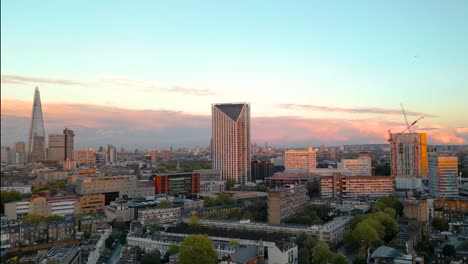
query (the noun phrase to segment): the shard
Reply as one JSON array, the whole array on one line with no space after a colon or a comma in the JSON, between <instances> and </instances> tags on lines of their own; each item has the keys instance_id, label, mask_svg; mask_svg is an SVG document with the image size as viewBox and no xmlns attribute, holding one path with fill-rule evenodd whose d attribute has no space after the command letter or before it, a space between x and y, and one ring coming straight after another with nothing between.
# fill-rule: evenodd
<instances>
[{"instance_id":1,"label":"the shard","mask_svg":"<svg viewBox=\"0 0 468 264\"><path fill-rule=\"evenodd\" d=\"M43 120L42 109L41 104L40 93L38 87L36 87L34 97L32 112L32 116L29 134L28 149L28 161L32 163L34 162L46 160L45 143L45 136Z\"/></svg>"}]
</instances>

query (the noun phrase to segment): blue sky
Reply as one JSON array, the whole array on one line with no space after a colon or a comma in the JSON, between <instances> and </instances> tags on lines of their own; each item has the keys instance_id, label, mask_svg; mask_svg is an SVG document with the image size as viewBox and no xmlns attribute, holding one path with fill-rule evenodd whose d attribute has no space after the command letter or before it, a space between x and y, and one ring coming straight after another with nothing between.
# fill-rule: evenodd
<instances>
[{"instance_id":1,"label":"blue sky","mask_svg":"<svg viewBox=\"0 0 468 264\"><path fill-rule=\"evenodd\" d=\"M137 109L181 111L195 114L210 115L210 103L247 101L252 104L252 115L260 117L281 116L298 116L303 118L336 119L384 119L390 122L400 122L404 119L398 115L383 116L372 112L356 114L352 111L329 111L279 107L279 104L309 105L351 109L360 108L380 108L398 110L401 102L408 110L436 116L425 120L425 126L452 129L467 127L468 120L468 1L191 1L17 1L7 0L1 2L1 45L2 99L32 100L33 86L40 85L43 102L60 103L81 103ZM72 81L72 85L57 80Z\"/></svg>"}]
</instances>

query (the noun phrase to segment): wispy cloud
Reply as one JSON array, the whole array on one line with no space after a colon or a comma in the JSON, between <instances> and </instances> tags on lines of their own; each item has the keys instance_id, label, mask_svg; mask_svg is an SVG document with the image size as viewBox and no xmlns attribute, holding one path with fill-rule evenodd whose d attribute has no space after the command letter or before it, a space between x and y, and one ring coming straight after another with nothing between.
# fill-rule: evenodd
<instances>
[{"instance_id":1,"label":"wispy cloud","mask_svg":"<svg viewBox=\"0 0 468 264\"><path fill-rule=\"evenodd\" d=\"M183 112L156 110L137 110L98 105L84 104L50 103L43 100L42 104L46 133L56 133L60 131L66 126L75 131L77 147L93 147L110 143L126 147L150 148L157 147L208 145L210 140L211 119L210 115L195 115ZM383 144L387 142L389 127L394 131L404 131L404 125L383 119L365 119L359 120L308 118L289 116L279 116L277 117L252 117L252 142L267 142L284 146L291 146L377 143ZM16 141L25 140L30 120L32 102L28 101L2 98L1 103L1 115L2 119L1 134L2 144L11 145ZM468 130L464 128L454 128L441 126L437 124L430 124L426 127L422 127L428 134L429 142L451 144L466 144L468 140Z\"/></svg>"},{"instance_id":2,"label":"wispy cloud","mask_svg":"<svg viewBox=\"0 0 468 264\"><path fill-rule=\"evenodd\" d=\"M345 113L366 114L373 114L396 115L402 115L402 111L398 109L389 109L376 107L354 108L348 108L334 107L314 105L294 104L277 104L277 108L300 110L320 111L329 112L341 112ZM406 115L413 116L438 117L435 115L425 113L409 111L405 111Z\"/></svg>"},{"instance_id":3,"label":"wispy cloud","mask_svg":"<svg viewBox=\"0 0 468 264\"><path fill-rule=\"evenodd\" d=\"M131 79L119 77L117 78L110 78L102 79L101 81L108 84L117 85L124 87L128 87L130 86L136 89L141 91L150 93L157 92L170 92L179 93L187 95L204 96L212 96L217 94L213 91L208 89L199 89L182 86L178 85L166 84L159 84L151 82Z\"/></svg>"},{"instance_id":4,"label":"wispy cloud","mask_svg":"<svg viewBox=\"0 0 468 264\"><path fill-rule=\"evenodd\" d=\"M114 87L118 87L122 89L130 89L148 93L162 92L169 93L175 93L194 96L213 96L217 94L209 89L200 89L172 84L160 84L152 82L130 79L124 77L114 78L106 78L95 81L80 81L68 79L50 78L29 76L8 74L1 74L1 84L17 85L24 84L28 85L51 84L55 85L78 86L108 87L110 86Z\"/></svg>"},{"instance_id":5,"label":"wispy cloud","mask_svg":"<svg viewBox=\"0 0 468 264\"><path fill-rule=\"evenodd\" d=\"M84 85L86 84L78 81L64 79L48 78L36 77L19 75L3 74L1 76L1 83L4 84L48 84L69 85Z\"/></svg>"}]
</instances>

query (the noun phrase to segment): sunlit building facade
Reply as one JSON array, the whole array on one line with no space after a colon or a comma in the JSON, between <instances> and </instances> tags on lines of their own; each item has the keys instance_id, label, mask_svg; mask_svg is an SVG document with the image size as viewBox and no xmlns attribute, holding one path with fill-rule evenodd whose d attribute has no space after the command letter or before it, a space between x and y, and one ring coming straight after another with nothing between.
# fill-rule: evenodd
<instances>
[{"instance_id":1,"label":"sunlit building facade","mask_svg":"<svg viewBox=\"0 0 468 264\"><path fill-rule=\"evenodd\" d=\"M454 156L447 157L437 156L430 156L428 164L429 164L429 190L431 194L436 195L440 197L457 197L459 192L458 173L458 157Z\"/></svg>"},{"instance_id":2,"label":"sunlit building facade","mask_svg":"<svg viewBox=\"0 0 468 264\"><path fill-rule=\"evenodd\" d=\"M286 169L300 169L306 172L311 172L315 170L317 163L316 151L314 151L312 147L308 147L307 149L303 150L286 150L284 154L284 163Z\"/></svg>"},{"instance_id":3,"label":"sunlit building facade","mask_svg":"<svg viewBox=\"0 0 468 264\"><path fill-rule=\"evenodd\" d=\"M250 116L250 103L234 103L230 104L212 104L212 168L220 175L222 180L231 180L237 183L243 184L251 181L251 171Z\"/></svg>"}]
</instances>

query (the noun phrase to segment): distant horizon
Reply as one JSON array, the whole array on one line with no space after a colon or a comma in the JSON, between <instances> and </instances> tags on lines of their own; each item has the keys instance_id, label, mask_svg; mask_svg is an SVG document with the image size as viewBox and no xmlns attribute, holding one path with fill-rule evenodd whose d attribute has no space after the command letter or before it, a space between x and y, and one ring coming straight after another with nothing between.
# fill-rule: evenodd
<instances>
[{"instance_id":1,"label":"distant horizon","mask_svg":"<svg viewBox=\"0 0 468 264\"><path fill-rule=\"evenodd\" d=\"M211 115L192 115L184 112L166 111L134 110L105 106L78 104L66 104L48 103L42 100L44 122L47 144L49 134L61 133L65 127L75 131L75 143L76 149L104 147L111 143L117 147L145 149L166 149L172 146L178 148L201 146L209 146L211 131ZM273 124L275 117L260 117L252 116L252 137L251 142L262 146L266 144L280 148L304 148L308 146L341 146L364 145L387 145L388 131L380 131L376 134L371 134L367 137L358 138L357 142L342 140L334 141L333 137L328 140L320 140L321 134L310 135L314 140L305 139L301 141L287 140L289 135L294 135L298 132L280 127L282 133L279 137L266 140L261 137L264 132L260 132L255 129L268 130ZM22 141L26 142L29 129L32 101L4 99L2 98L1 134L2 146L12 146L15 142ZM432 130L415 130L411 132L428 133L428 145L445 145L462 146L467 144L459 144L434 140L431 136ZM278 121L287 122L296 119L289 123L294 125L297 120L300 124L297 129L301 130L302 122L308 122L313 125L313 119L305 119L297 117L277 117ZM148 114L148 122L135 121L134 117L142 114ZM101 114L101 118L83 120L80 118L93 116L94 111ZM405 128L405 124L401 124L392 133L402 132ZM356 124L360 120L346 120L351 124ZM359 137L359 130L354 130L355 135ZM185 138L184 144L177 138ZM132 138L138 139L133 145ZM274 129L266 136L274 134ZM126 111L130 111L130 115L126 116ZM368 140L375 140L375 142L364 142ZM153 125L153 120L160 121ZM167 124L163 122L168 120L172 121ZM173 133L179 133L175 138ZM122 145L118 142L127 142ZM19 138L24 134L24 139ZM31 109L27 109L29 103ZM155 139L156 134L160 137ZM176 124L175 128L170 126ZM283 143L282 138L286 139Z\"/></svg>"}]
</instances>

